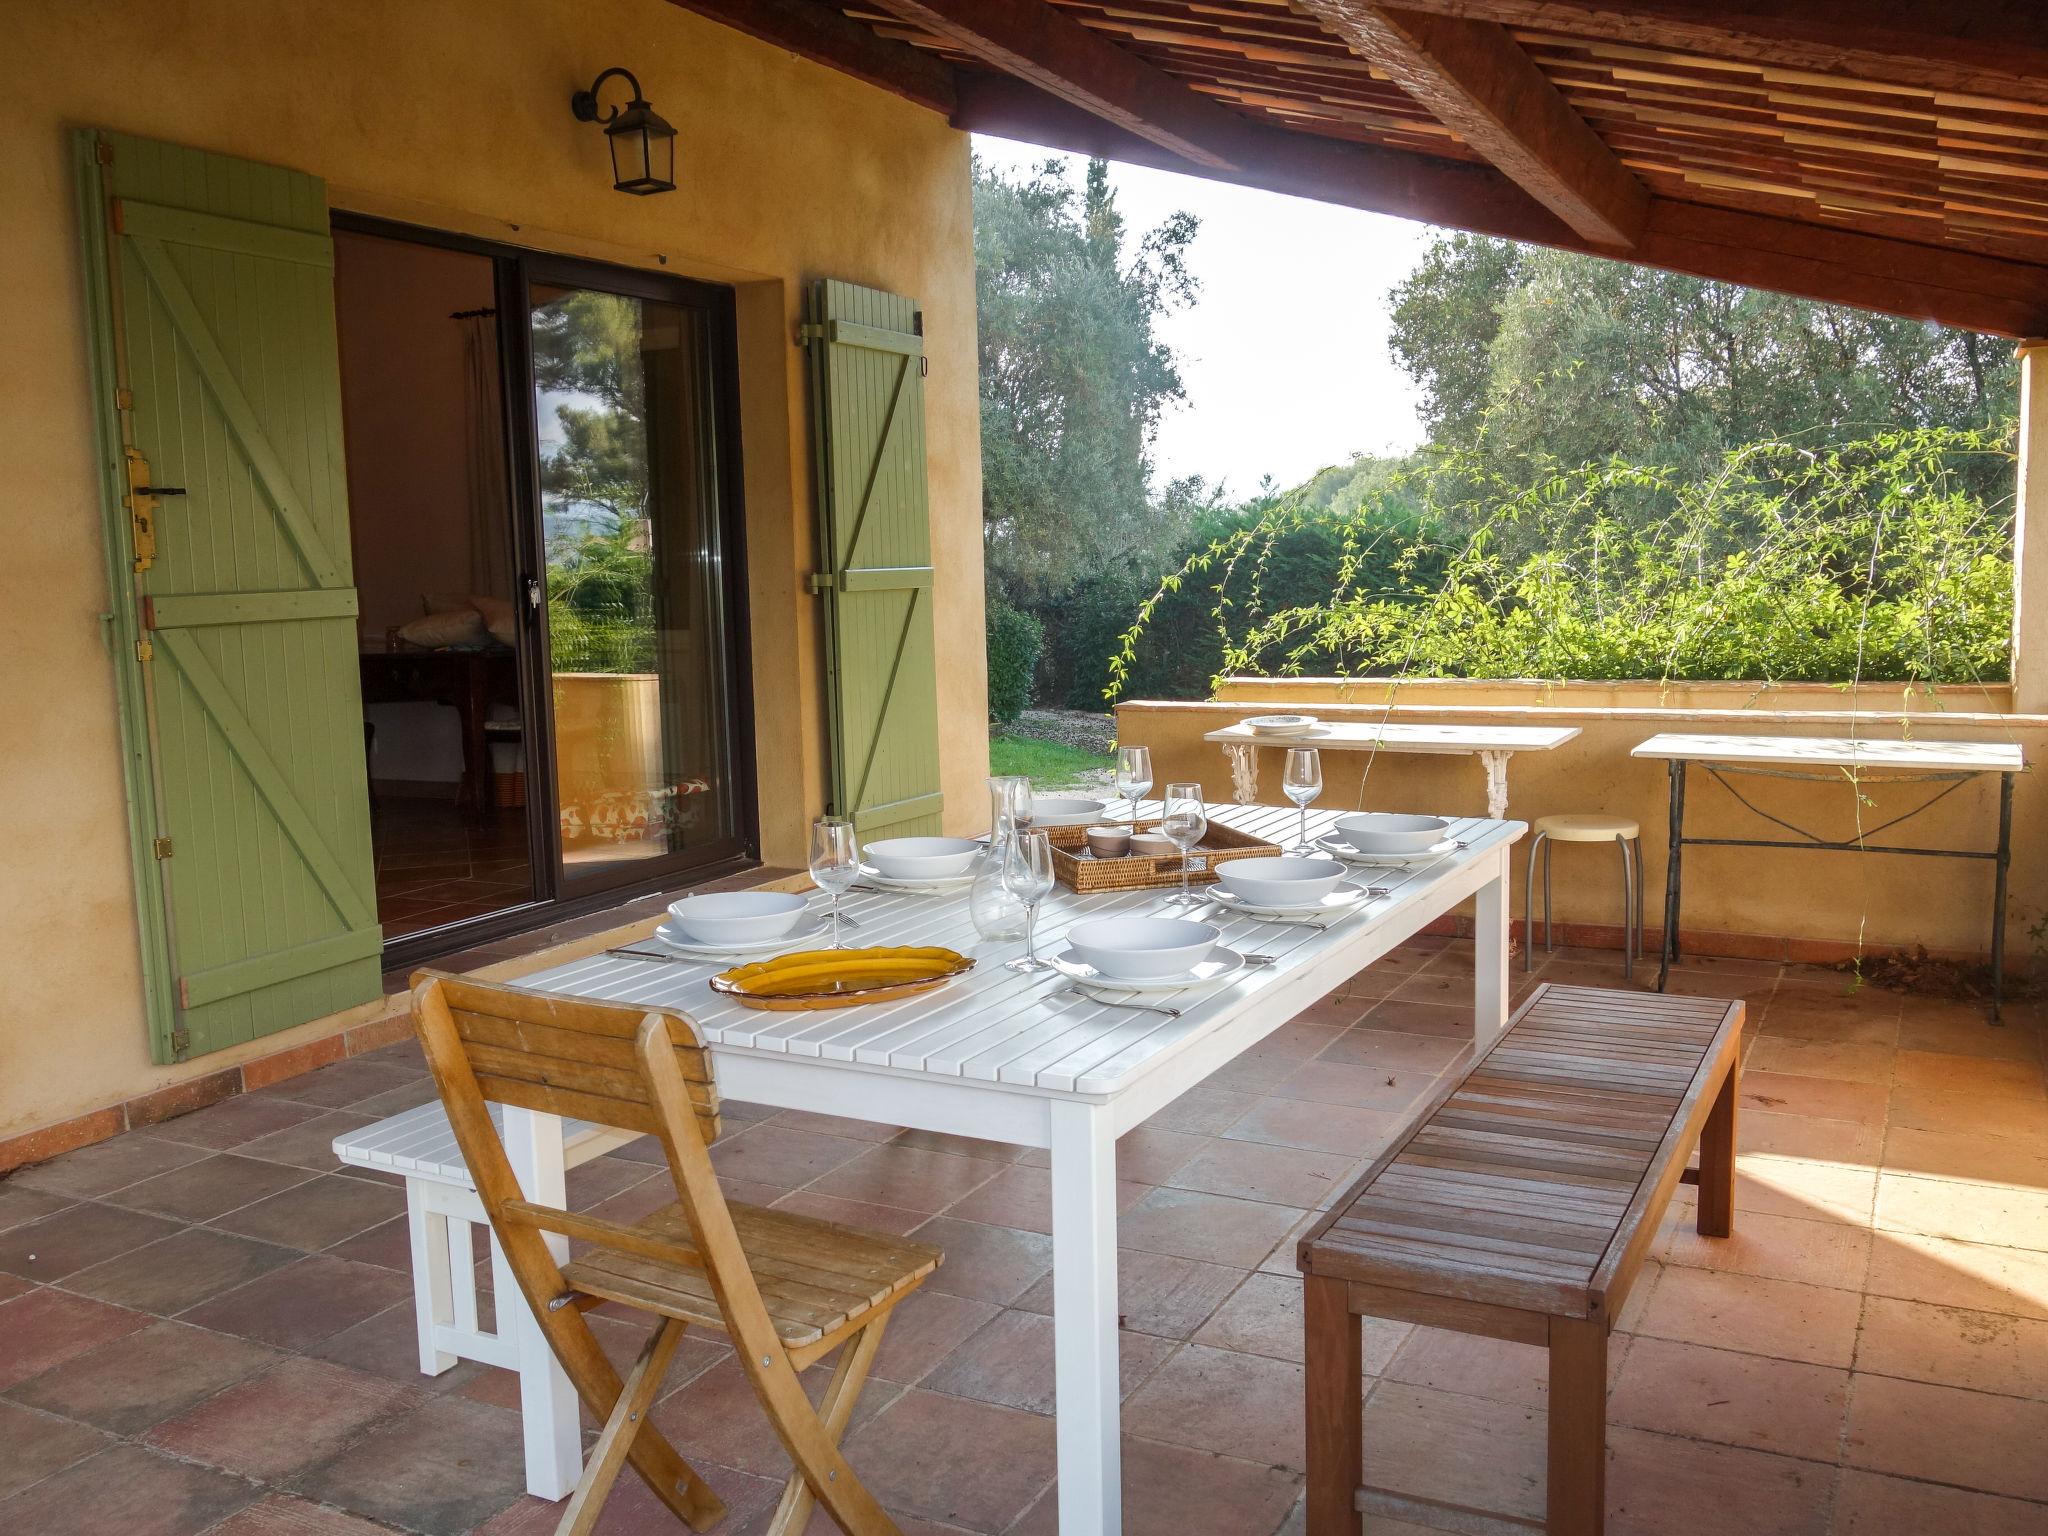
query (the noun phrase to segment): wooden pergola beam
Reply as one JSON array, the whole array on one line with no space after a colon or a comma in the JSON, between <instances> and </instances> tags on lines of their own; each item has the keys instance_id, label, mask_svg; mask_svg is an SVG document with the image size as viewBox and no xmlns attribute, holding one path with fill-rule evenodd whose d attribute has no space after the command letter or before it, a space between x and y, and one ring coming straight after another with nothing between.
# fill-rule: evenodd
<instances>
[{"instance_id":1,"label":"wooden pergola beam","mask_svg":"<svg viewBox=\"0 0 2048 1536\"><path fill-rule=\"evenodd\" d=\"M1400 0L1405 8L1461 18L1923 88L1932 91L1976 94L2041 103L2048 102L2048 7L2031 0L1775 0Z\"/></svg>"},{"instance_id":2,"label":"wooden pergola beam","mask_svg":"<svg viewBox=\"0 0 2048 1536\"><path fill-rule=\"evenodd\" d=\"M1196 166L1157 145L1015 78L962 72L954 124L961 128L1479 233L1613 257L1618 253L1587 240L1494 168L1419 153L1360 145L1248 124L1241 166L1230 169ZM1643 232L1625 259L1678 272L2014 337L2048 333L2048 268L1962 250L1874 236L1729 208L1652 197Z\"/></svg>"},{"instance_id":3,"label":"wooden pergola beam","mask_svg":"<svg viewBox=\"0 0 2048 1536\"><path fill-rule=\"evenodd\" d=\"M1186 162L1213 170L1235 165L1234 139L1248 120L1210 100L1040 0L880 0L886 10L946 40L992 66L1181 157Z\"/></svg>"},{"instance_id":4,"label":"wooden pergola beam","mask_svg":"<svg viewBox=\"0 0 2048 1536\"><path fill-rule=\"evenodd\" d=\"M1368 0L1295 0L1361 56L1377 66L1465 142L1594 245L1627 250L1636 243L1648 219L1650 195L1502 26L1496 23L1385 6Z\"/></svg>"},{"instance_id":5,"label":"wooden pergola beam","mask_svg":"<svg viewBox=\"0 0 2048 1536\"><path fill-rule=\"evenodd\" d=\"M676 5L769 44L851 76L950 118L956 106L955 71L946 61L911 46L880 36L869 27L816 0L671 0Z\"/></svg>"}]
</instances>

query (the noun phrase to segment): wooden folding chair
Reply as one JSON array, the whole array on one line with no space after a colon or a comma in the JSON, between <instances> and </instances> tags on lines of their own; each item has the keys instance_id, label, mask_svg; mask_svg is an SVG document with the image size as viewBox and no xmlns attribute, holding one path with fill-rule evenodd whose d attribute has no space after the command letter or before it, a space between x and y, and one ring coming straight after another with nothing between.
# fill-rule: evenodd
<instances>
[{"instance_id":1,"label":"wooden folding chair","mask_svg":"<svg viewBox=\"0 0 2048 1536\"><path fill-rule=\"evenodd\" d=\"M719 1132L719 1101L710 1058L689 1020L678 1015L531 992L422 972L412 994L415 1025L482 1204L539 1326L582 1400L604 1424L558 1528L558 1536L590 1532L619 1470L629 1460L659 1499L696 1530L721 1520L725 1507L646 1417L687 1325L724 1329L771 1424L795 1464L770 1528L771 1536L794 1536L820 1503L848 1536L878 1536L899 1531L837 1449L893 1309L942 1262L936 1247L725 1200L706 1148ZM679 1199L634 1225L571 1212L524 1199L485 1106L487 1100L654 1134L662 1141ZM581 1315L606 1300L641 1309L662 1319L622 1382ZM822 1402L814 1410L797 1374L835 1349L841 1349ZM559 1263L543 1233L589 1245L571 1263Z\"/></svg>"}]
</instances>

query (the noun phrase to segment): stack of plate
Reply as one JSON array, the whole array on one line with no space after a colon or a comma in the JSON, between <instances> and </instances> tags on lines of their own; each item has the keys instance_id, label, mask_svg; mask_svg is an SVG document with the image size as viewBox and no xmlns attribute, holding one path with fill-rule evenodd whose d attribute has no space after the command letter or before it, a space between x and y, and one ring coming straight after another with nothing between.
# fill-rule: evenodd
<instances>
[{"instance_id":1,"label":"stack of plate","mask_svg":"<svg viewBox=\"0 0 2048 1536\"><path fill-rule=\"evenodd\" d=\"M1128 992L1166 991L1217 982L1235 974L1247 964L1242 953L1219 943L1219 929L1191 920L1143 917L1115 917L1078 923L1067 931L1068 951L1052 960L1053 966L1085 990Z\"/></svg>"},{"instance_id":2,"label":"stack of plate","mask_svg":"<svg viewBox=\"0 0 2048 1536\"><path fill-rule=\"evenodd\" d=\"M709 958L764 953L800 945L823 930L827 921L822 913L813 911L804 894L757 891L698 894L670 904L670 917L658 926L654 937L681 954Z\"/></svg>"}]
</instances>

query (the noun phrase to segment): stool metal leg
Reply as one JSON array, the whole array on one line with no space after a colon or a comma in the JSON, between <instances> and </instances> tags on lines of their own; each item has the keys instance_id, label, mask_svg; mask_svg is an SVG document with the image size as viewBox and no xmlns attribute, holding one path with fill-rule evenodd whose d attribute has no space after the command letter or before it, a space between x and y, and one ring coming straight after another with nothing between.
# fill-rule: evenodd
<instances>
[{"instance_id":1,"label":"stool metal leg","mask_svg":"<svg viewBox=\"0 0 2048 1536\"><path fill-rule=\"evenodd\" d=\"M1632 978L1635 955L1635 945L1632 925L1630 920L1634 880L1633 875L1633 860L1629 840L1618 835L1616 841L1620 851L1623 877L1622 904L1624 951L1624 979Z\"/></svg>"},{"instance_id":2,"label":"stool metal leg","mask_svg":"<svg viewBox=\"0 0 2048 1536\"><path fill-rule=\"evenodd\" d=\"M1533 971L1533 958L1535 929L1534 884L1537 866L1538 850L1543 848L1548 840L1544 833L1538 831L1530 845L1527 865L1525 870L1524 925L1525 972Z\"/></svg>"},{"instance_id":3,"label":"stool metal leg","mask_svg":"<svg viewBox=\"0 0 2048 1536\"><path fill-rule=\"evenodd\" d=\"M1640 959L1646 952L1646 933L1644 913L1644 894L1645 882L1642 844L1639 836L1633 843L1634 881L1634 920L1637 954Z\"/></svg>"},{"instance_id":4,"label":"stool metal leg","mask_svg":"<svg viewBox=\"0 0 2048 1536\"><path fill-rule=\"evenodd\" d=\"M1552 871L1551 844L1546 839L1543 850L1544 946L1547 954L1554 952L1552 920Z\"/></svg>"}]
</instances>

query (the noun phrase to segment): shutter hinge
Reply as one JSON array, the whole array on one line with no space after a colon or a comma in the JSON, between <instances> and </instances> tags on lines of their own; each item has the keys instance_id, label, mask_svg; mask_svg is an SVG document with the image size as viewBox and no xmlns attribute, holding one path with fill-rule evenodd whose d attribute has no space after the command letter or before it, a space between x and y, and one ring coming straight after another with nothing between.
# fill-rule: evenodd
<instances>
[{"instance_id":1,"label":"shutter hinge","mask_svg":"<svg viewBox=\"0 0 2048 1536\"><path fill-rule=\"evenodd\" d=\"M808 579L809 589L813 595L820 595L835 590L837 586L837 578L830 573L813 573Z\"/></svg>"},{"instance_id":2,"label":"shutter hinge","mask_svg":"<svg viewBox=\"0 0 2048 1536\"><path fill-rule=\"evenodd\" d=\"M145 636L137 640L135 649L137 660L143 662L152 661L154 654L153 645L149 637Z\"/></svg>"},{"instance_id":3,"label":"shutter hinge","mask_svg":"<svg viewBox=\"0 0 2048 1536\"><path fill-rule=\"evenodd\" d=\"M97 164L108 165L114 163L114 148L104 137L95 141L95 157Z\"/></svg>"},{"instance_id":4,"label":"shutter hinge","mask_svg":"<svg viewBox=\"0 0 2048 1536\"><path fill-rule=\"evenodd\" d=\"M797 326L797 344L807 345L814 341L821 339L827 334L824 324L807 322Z\"/></svg>"},{"instance_id":5,"label":"shutter hinge","mask_svg":"<svg viewBox=\"0 0 2048 1536\"><path fill-rule=\"evenodd\" d=\"M170 1045L173 1056L182 1059L190 1050L190 1038L189 1029L177 1028L170 1033Z\"/></svg>"},{"instance_id":6,"label":"shutter hinge","mask_svg":"<svg viewBox=\"0 0 2048 1536\"><path fill-rule=\"evenodd\" d=\"M115 402L118 410L125 411L132 411L134 403L133 390L125 386L115 389Z\"/></svg>"},{"instance_id":7,"label":"shutter hinge","mask_svg":"<svg viewBox=\"0 0 2048 1536\"><path fill-rule=\"evenodd\" d=\"M159 836L153 840L153 852L156 859L163 860L173 856L173 839L169 836Z\"/></svg>"}]
</instances>

